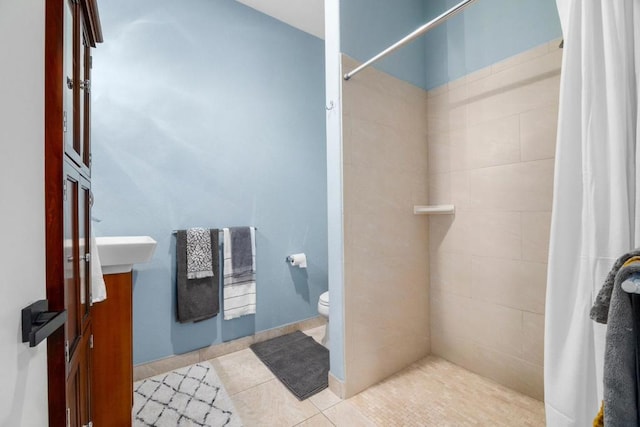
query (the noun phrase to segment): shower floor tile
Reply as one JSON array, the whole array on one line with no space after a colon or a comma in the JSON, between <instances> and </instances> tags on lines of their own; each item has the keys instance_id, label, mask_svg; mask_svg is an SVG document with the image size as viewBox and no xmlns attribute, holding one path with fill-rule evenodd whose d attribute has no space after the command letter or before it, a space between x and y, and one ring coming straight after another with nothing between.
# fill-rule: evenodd
<instances>
[{"instance_id":1,"label":"shower floor tile","mask_svg":"<svg viewBox=\"0 0 640 427\"><path fill-rule=\"evenodd\" d=\"M252 359L248 349L210 360L220 374L220 366L227 367L226 373L219 375L226 388L233 390L231 397L245 426L276 427L311 426L449 426L545 426L544 403L502 386L442 359L430 356L420 361L349 399L343 400L326 390L302 402L298 401L276 378L270 377L261 369L259 359ZM304 331L319 341L323 337L324 327Z\"/></svg>"}]
</instances>

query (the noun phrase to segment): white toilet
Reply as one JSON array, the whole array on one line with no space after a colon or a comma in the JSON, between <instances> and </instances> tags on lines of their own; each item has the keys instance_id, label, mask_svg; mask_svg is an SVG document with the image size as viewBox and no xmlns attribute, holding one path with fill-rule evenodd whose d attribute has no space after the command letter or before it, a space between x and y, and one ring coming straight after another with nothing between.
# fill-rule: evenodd
<instances>
[{"instance_id":1,"label":"white toilet","mask_svg":"<svg viewBox=\"0 0 640 427\"><path fill-rule=\"evenodd\" d=\"M329 292L327 291L320 295L318 303L318 313L324 317L325 317L327 321L326 325L325 334L321 342L323 346L329 349Z\"/></svg>"}]
</instances>

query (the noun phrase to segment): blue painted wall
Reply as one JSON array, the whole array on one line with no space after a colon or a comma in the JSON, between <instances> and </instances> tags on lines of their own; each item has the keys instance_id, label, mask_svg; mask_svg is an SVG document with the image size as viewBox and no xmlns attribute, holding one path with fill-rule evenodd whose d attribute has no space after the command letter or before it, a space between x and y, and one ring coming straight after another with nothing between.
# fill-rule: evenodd
<instances>
[{"instance_id":1,"label":"blue painted wall","mask_svg":"<svg viewBox=\"0 0 640 427\"><path fill-rule=\"evenodd\" d=\"M425 11L424 0L340 0L340 16L341 46L342 52L359 61L364 62L399 40L423 24ZM376 64L376 68L420 87L425 87L425 39L421 38L394 53Z\"/></svg>"},{"instance_id":2,"label":"blue painted wall","mask_svg":"<svg viewBox=\"0 0 640 427\"><path fill-rule=\"evenodd\" d=\"M556 38L562 35L555 0L478 0L460 14L378 63L377 68L422 88L430 89ZM383 0L341 0L341 14L342 51L357 60L365 61L456 4L461 0L405 0L394 2Z\"/></svg>"},{"instance_id":3,"label":"blue painted wall","mask_svg":"<svg viewBox=\"0 0 640 427\"><path fill-rule=\"evenodd\" d=\"M561 37L562 33L555 0L478 0L463 12L452 18L441 26L425 34L424 38L426 53L426 68L425 89L433 88L554 39ZM460 0L431 0L425 2L426 21L435 17L449 8L457 4Z\"/></svg>"},{"instance_id":4,"label":"blue painted wall","mask_svg":"<svg viewBox=\"0 0 640 427\"><path fill-rule=\"evenodd\" d=\"M327 289L327 220L323 42L231 0L192 0L186 3L167 0L110 0L100 4L105 41L94 53L93 164L94 217L102 221L94 225L97 235L150 235L159 242L152 262L134 267L134 363L139 364L316 316L318 296ZM171 230L193 226L221 227L240 225L257 225L257 314L225 322L221 316L195 324L180 324L175 321L175 242ZM293 269L283 262L287 254L306 251L310 265L307 270Z\"/></svg>"}]
</instances>

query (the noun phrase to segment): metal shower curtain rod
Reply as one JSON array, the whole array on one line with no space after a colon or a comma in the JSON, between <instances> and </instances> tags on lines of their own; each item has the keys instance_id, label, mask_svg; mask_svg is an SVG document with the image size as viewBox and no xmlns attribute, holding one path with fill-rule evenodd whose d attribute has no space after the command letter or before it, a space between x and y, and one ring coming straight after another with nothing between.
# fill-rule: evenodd
<instances>
[{"instance_id":1,"label":"metal shower curtain rod","mask_svg":"<svg viewBox=\"0 0 640 427\"><path fill-rule=\"evenodd\" d=\"M476 0L463 0L458 4L417 29L402 39L386 49L348 73L344 74L344 79L348 80L358 73L389 54L411 42L425 33L441 24L462 11L468 6Z\"/></svg>"}]
</instances>

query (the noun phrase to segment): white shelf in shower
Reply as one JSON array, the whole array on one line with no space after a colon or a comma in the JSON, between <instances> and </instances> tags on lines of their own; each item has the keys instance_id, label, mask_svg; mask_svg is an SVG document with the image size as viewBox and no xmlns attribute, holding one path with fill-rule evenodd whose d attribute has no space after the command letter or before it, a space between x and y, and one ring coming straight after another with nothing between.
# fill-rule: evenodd
<instances>
[{"instance_id":1,"label":"white shelf in shower","mask_svg":"<svg viewBox=\"0 0 640 427\"><path fill-rule=\"evenodd\" d=\"M455 206L451 204L445 205L418 205L414 206L414 215L433 215L454 214L455 210Z\"/></svg>"}]
</instances>

